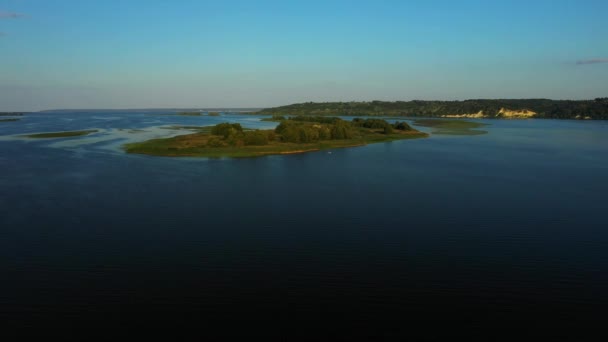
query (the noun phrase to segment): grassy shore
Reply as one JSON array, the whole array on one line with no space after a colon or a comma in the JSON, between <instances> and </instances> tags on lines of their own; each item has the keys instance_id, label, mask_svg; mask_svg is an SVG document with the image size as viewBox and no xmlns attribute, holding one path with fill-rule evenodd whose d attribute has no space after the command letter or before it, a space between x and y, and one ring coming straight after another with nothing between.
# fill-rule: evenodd
<instances>
[{"instance_id":1,"label":"grassy shore","mask_svg":"<svg viewBox=\"0 0 608 342\"><path fill-rule=\"evenodd\" d=\"M361 129L360 134L355 139L325 140L309 143L300 143L282 142L279 136L265 145L243 146L225 146L213 147L209 146L209 142L217 137L211 134L202 132L162 139L154 139L142 142L126 144L124 148L126 152L140 154L175 157L185 156L194 157L230 157L237 158L302 153L330 149L361 146L373 143L385 142L397 140L410 139L427 137L427 134L415 130L407 131L397 131L392 134L386 134L373 130ZM271 133L271 130L261 132Z\"/></svg>"},{"instance_id":2,"label":"grassy shore","mask_svg":"<svg viewBox=\"0 0 608 342\"><path fill-rule=\"evenodd\" d=\"M25 135L25 137L32 138L52 138L71 137L82 136L97 132L99 132L96 130L84 130L80 131L69 131L57 132L41 133L35 134Z\"/></svg>"}]
</instances>

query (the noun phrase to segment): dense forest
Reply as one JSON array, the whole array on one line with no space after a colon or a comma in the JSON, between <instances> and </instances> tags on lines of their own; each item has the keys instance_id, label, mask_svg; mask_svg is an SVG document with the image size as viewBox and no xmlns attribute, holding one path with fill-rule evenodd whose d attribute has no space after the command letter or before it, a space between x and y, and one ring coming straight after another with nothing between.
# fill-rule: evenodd
<instances>
[{"instance_id":1,"label":"dense forest","mask_svg":"<svg viewBox=\"0 0 608 342\"><path fill-rule=\"evenodd\" d=\"M336 117L327 117L315 116L311 117L301 116L297 116L281 121L274 131L280 136L282 142L304 143L316 142L326 140L352 139L368 133L371 131L387 135L392 134L396 131L414 131L406 122L396 122L391 124L384 120L378 119L364 119L356 118L352 121L346 121Z\"/></svg>"},{"instance_id":2,"label":"dense forest","mask_svg":"<svg viewBox=\"0 0 608 342\"><path fill-rule=\"evenodd\" d=\"M482 112L484 117L495 118L503 117L502 111L506 109L510 111L530 111L536 113L533 117L538 118L577 119L608 119L608 98L598 98L594 100L560 100L538 99L504 99L488 100L484 99L457 101L424 101L420 100L388 102L381 101L361 102L337 102L315 103L311 102L264 109L255 114L284 115L315 115L384 116L434 117L449 115L473 114Z\"/></svg>"}]
</instances>

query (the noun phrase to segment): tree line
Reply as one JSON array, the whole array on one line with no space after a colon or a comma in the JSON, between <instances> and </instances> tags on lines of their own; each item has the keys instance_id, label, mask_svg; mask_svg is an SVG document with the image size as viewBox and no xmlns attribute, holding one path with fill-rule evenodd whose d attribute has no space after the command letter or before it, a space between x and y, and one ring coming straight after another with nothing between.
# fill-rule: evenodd
<instances>
[{"instance_id":1,"label":"tree line","mask_svg":"<svg viewBox=\"0 0 608 342\"><path fill-rule=\"evenodd\" d=\"M591 100L561 100L539 99L475 99L460 101L424 101L420 100L387 102L383 101L357 102L332 102L318 103L310 102L265 109L255 113L274 115L278 117L286 115L295 116L396 116L421 117L434 117L446 115L472 114L481 111L488 116L494 118L501 118L500 109L515 110L529 110L537 113L536 117L541 118L574 119L580 118L601 119L608 119L608 97Z\"/></svg>"},{"instance_id":2,"label":"tree line","mask_svg":"<svg viewBox=\"0 0 608 342\"><path fill-rule=\"evenodd\" d=\"M207 145L211 147L234 146L253 146L266 145L274 141L290 143L312 143L327 140L336 140L353 139L371 131L372 133L391 134L397 131L409 131L413 129L405 122L396 122L391 124L384 120L375 118L369 118L365 119L357 118L351 121L347 121L336 117L312 117L298 116L283 120L274 130L244 130L239 123L220 123L211 128L212 137L207 141Z\"/></svg>"}]
</instances>

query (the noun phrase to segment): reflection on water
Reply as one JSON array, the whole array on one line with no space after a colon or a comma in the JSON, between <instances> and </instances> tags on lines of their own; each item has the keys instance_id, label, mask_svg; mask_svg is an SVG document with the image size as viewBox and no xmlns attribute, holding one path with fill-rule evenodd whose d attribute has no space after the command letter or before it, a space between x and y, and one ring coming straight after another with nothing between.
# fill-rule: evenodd
<instances>
[{"instance_id":1,"label":"reflection on water","mask_svg":"<svg viewBox=\"0 0 608 342\"><path fill-rule=\"evenodd\" d=\"M42 325L64 328L105 322L107 326L135 324L203 326L208 329L221 322L259 322L257 329L284 337L316 332L316 337L423 336L430 339L446 332L436 327L457 324L474 333L477 327L531 326L551 337L601 325L608 300L608 233L605 228L605 195L608 191L608 126L603 122L536 120L516 121L484 120L488 134L477 136L439 136L316 153L246 159L162 158L121 153L120 146L126 142L185 133L168 126L206 126L227 120L255 128L272 128L276 123L255 121L255 117L230 114L219 117L156 116L153 123L145 113L112 113L110 121L99 113L28 114L22 121L0 126L0 228L0 271L0 319L27 332L30 327ZM15 139L16 134L92 129L100 132L85 137L43 140ZM421 332L426 323L436 328Z\"/></svg>"}]
</instances>

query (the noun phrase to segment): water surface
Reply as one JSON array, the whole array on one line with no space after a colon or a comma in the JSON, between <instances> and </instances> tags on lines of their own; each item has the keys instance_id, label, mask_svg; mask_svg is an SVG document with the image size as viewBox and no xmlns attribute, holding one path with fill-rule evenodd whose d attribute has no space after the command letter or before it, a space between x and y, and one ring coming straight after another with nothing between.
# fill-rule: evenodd
<instances>
[{"instance_id":1,"label":"water surface","mask_svg":"<svg viewBox=\"0 0 608 342\"><path fill-rule=\"evenodd\" d=\"M487 134L476 136L433 135L427 139L408 140L298 155L237 159L171 158L124 154L119 147L126 142L185 133L165 128L172 125L209 125L230 120L252 128L272 128L276 123L259 121L259 117L225 113L220 117L162 116L139 112L28 113L21 121L0 123L0 273L0 319L23 331L43 325L59 332L102 321L109 326L124 324L166 324L174 320L188 329L195 325L210 329L216 323L254 321L262 333L283 338L314 332L317 337L399 336L423 333L428 339L443 333L441 327L455 324L474 333L476 327L534 327L536 336L559 336L603 323L608 302L608 234L605 222L608 162L608 126L607 122L538 120L507 121L483 120ZM98 133L76 138L33 140L20 137L26 133L99 129ZM421 326L435 326L421 333Z\"/></svg>"}]
</instances>

